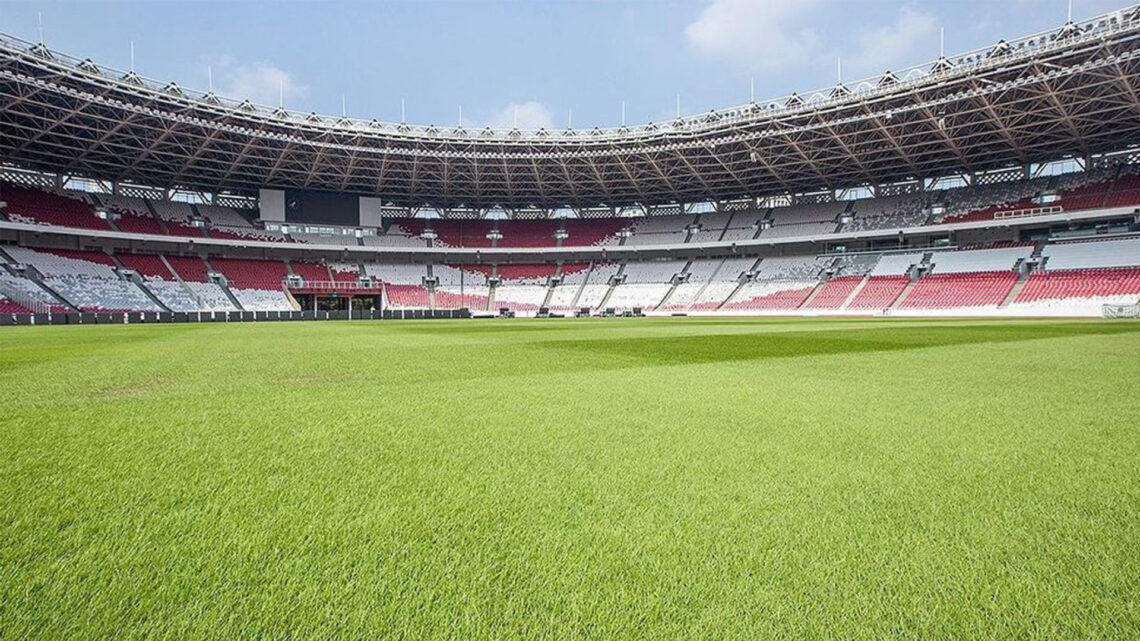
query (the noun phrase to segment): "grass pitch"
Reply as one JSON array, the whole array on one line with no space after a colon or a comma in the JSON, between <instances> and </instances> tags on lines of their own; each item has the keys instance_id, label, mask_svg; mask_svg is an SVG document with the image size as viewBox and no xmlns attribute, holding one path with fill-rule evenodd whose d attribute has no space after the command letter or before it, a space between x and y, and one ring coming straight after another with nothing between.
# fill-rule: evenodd
<instances>
[{"instance_id":1,"label":"grass pitch","mask_svg":"<svg viewBox=\"0 0 1140 641\"><path fill-rule=\"evenodd\" d=\"M676 319L569 321L453 321L3 328L0 337L0 639L742 639L1140 639L1140 324L1131 322Z\"/></svg>"}]
</instances>

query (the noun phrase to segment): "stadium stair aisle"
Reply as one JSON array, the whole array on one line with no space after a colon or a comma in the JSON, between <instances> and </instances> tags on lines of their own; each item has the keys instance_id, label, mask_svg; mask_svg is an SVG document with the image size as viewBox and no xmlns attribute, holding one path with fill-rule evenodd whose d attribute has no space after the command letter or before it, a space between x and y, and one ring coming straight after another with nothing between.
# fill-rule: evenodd
<instances>
[{"instance_id":1,"label":"stadium stair aisle","mask_svg":"<svg viewBox=\"0 0 1140 641\"><path fill-rule=\"evenodd\" d=\"M850 293L843 301L838 310L847 310L850 305L859 295L866 285L870 277L869 275L864 275Z\"/></svg>"},{"instance_id":2,"label":"stadium stair aisle","mask_svg":"<svg viewBox=\"0 0 1140 641\"><path fill-rule=\"evenodd\" d=\"M218 285L233 306L240 311L245 311L244 307L231 290L228 284L223 284L219 283ZM203 257L202 259L206 266L210 271L217 272L217 271L210 262L208 258Z\"/></svg>"}]
</instances>

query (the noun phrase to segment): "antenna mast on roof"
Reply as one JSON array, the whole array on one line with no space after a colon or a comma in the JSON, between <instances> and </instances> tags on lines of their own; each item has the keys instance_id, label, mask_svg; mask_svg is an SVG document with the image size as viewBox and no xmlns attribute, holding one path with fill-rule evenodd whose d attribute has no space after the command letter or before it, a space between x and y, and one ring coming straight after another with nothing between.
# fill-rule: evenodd
<instances>
[{"instance_id":1,"label":"antenna mast on roof","mask_svg":"<svg viewBox=\"0 0 1140 641\"><path fill-rule=\"evenodd\" d=\"M681 97L679 93L676 96L676 115L678 119L681 117Z\"/></svg>"},{"instance_id":2,"label":"antenna mast on roof","mask_svg":"<svg viewBox=\"0 0 1140 641\"><path fill-rule=\"evenodd\" d=\"M626 126L626 102L623 100L621 103L621 126Z\"/></svg>"},{"instance_id":3,"label":"antenna mast on roof","mask_svg":"<svg viewBox=\"0 0 1140 641\"><path fill-rule=\"evenodd\" d=\"M284 91L284 80L282 77L279 81L279 107L283 109Z\"/></svg>"},{"instance_id":4,"label":"antenna mast on roof","mask_svg":"<svg viewBox=\"0 0 1140 641\"><path fill-rule=\"evenodd\" d=\"M406 124L406 114L405 99L401 98L401 124Z\"/></svg>"},{"instance_id":5,"label":"antenna mast on roof","mask_svg":"<svg viewBox=\"0 0 1140 641\"><path fill-rule=\"evenodd\" d=\"M755 103L755 80L754 76L750 78L750 103Z\"/></svg>"},{"instance_id":6,"label":"antenna mast on roof","mask_svg":"<svg viewBox=\"0 0 1140 641\"><path fill-rule=\"evenodd\" d=\"M342 94L342 117L347 117L346 108L346 99L345 94Z\"/></svg>"},{"instance_id":7,"label":"antenna mast on roof","mask_svg":"<svg viewBox=\"0 0 1140 641\"><path fill-rule=\"evenodd\" d=\"M131 73L135 73L135 49L133 39L130 42L130 66L129 68Z\"/></svg>"}]
</instances>

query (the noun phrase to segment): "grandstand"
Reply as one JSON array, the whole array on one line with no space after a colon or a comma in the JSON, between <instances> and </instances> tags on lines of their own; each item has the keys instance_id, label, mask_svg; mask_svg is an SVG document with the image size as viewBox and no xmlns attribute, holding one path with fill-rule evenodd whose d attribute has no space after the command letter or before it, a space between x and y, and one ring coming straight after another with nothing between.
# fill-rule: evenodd
<instances>
[{"instance_id":1,"label":"grandstand","mask_svg":"<svg viewBox=\"0 0 1140 641\"><path fill-rule=\"evenodd\" d=\"M400 169L391 169L383 194L362 188L355 174L341 177L336 190L349 214L295 222L274 206L283 192L265 188L255 157L272 163L273 151L249 155L224 170L204 169L178 174L188 199L172 200L162 168L99 155L82 136L62 137L51 144L68 149L72 172L88 172L95 182L54 173L51 148L19 137L60 108L50 92L85 96L66 116L82 128L106 100L173 112L185 100L211 112L198 114L219 127L281 125L303 140L315 129L357 131L363 123L259 107L187 90L174 97L158 81L121 82L124 73L6 36L0 42L0 95L20 95L28 85L51 87L28 101L6 102L2 116L11 124L0 137L0 233L5 319L34 309L46 312L292 312L353 309L464 310L491 314L506 308L517 315L640 310L650 314L1097 315L1103 303L1130 303L1132 270L1140 266L1140 160L1129 146L1140 126L1111 106L1132 100L1129 87L1140 70L1124 67L1119 82L1106 83L1094 72L1106 59L1132 52L1140 26L1135 11L1120 11L1066 26L1051 38L1028 37L907 71L906 91L885 79L686 119L659 128L598 129L590 155L576 150L573 132L483 132L490 144L509 149L520 171L494 163L479 166L480 188L457 180L443 193L422 182L417 203L409 203ZM880 136L927 129L927 102L963 86L1001 88L1019 116L1000 123L973 95L938 108L955 114L953 131L1017 126L1005 136L952 138L957 165L947 164L947 137L906 135L868 174L853 176L851 136ZM421 163L460 168L481 156L435 156L428 137L463 138L465 132L371 122L358 143L424 151ZM798 151L763 148L819 111L828 122L841 121L871 97L891 114L909 114L873 131L837 129L796 140ZM325 188L325 166L338 160L335 145L303 177L283 168L276 182L295 183L294 199L317 198L305 190ZM210 141L176 127L160 134L192 156L213 154ZM1016 75L1046 65L1075 89L1057 96L1042 78ZM745 157L725 138L774 129ZM663 151L654 136L683 136L716 156L714 163L686 143ZM121 132L144 145L160 133L140 123ZM1048 117L1059 101L1072 123L1059 134ZM366 176L373 164L368 154L352 159L352 170ZM804 157L828 157L835 165L812 164L809 188ZM589 174L593 183L563 184L564 177ZM551 154L571 164L550 172ZM763 164L748 161L759 152L771 158ZM621 147L620 162L607 155Z\"/></svg>"}]
</instances>

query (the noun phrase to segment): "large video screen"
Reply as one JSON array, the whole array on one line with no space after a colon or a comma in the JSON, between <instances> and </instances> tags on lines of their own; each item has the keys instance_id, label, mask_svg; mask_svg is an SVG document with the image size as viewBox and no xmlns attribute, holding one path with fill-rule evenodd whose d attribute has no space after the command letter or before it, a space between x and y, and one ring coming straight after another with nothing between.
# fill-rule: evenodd
<instances>
[{"instance_id":1,"label":"large video screen","mask_svg":"<svg viewBox=\"0 0 1140 641\"><path fill-rule=\"evenodd\" d=\"M343 226L359 226L359 210L358 197L350 194L306 190L286 189L285 194L285 218L287 222L302 223L322 223Z\"/></svg>"}]
</instances>

